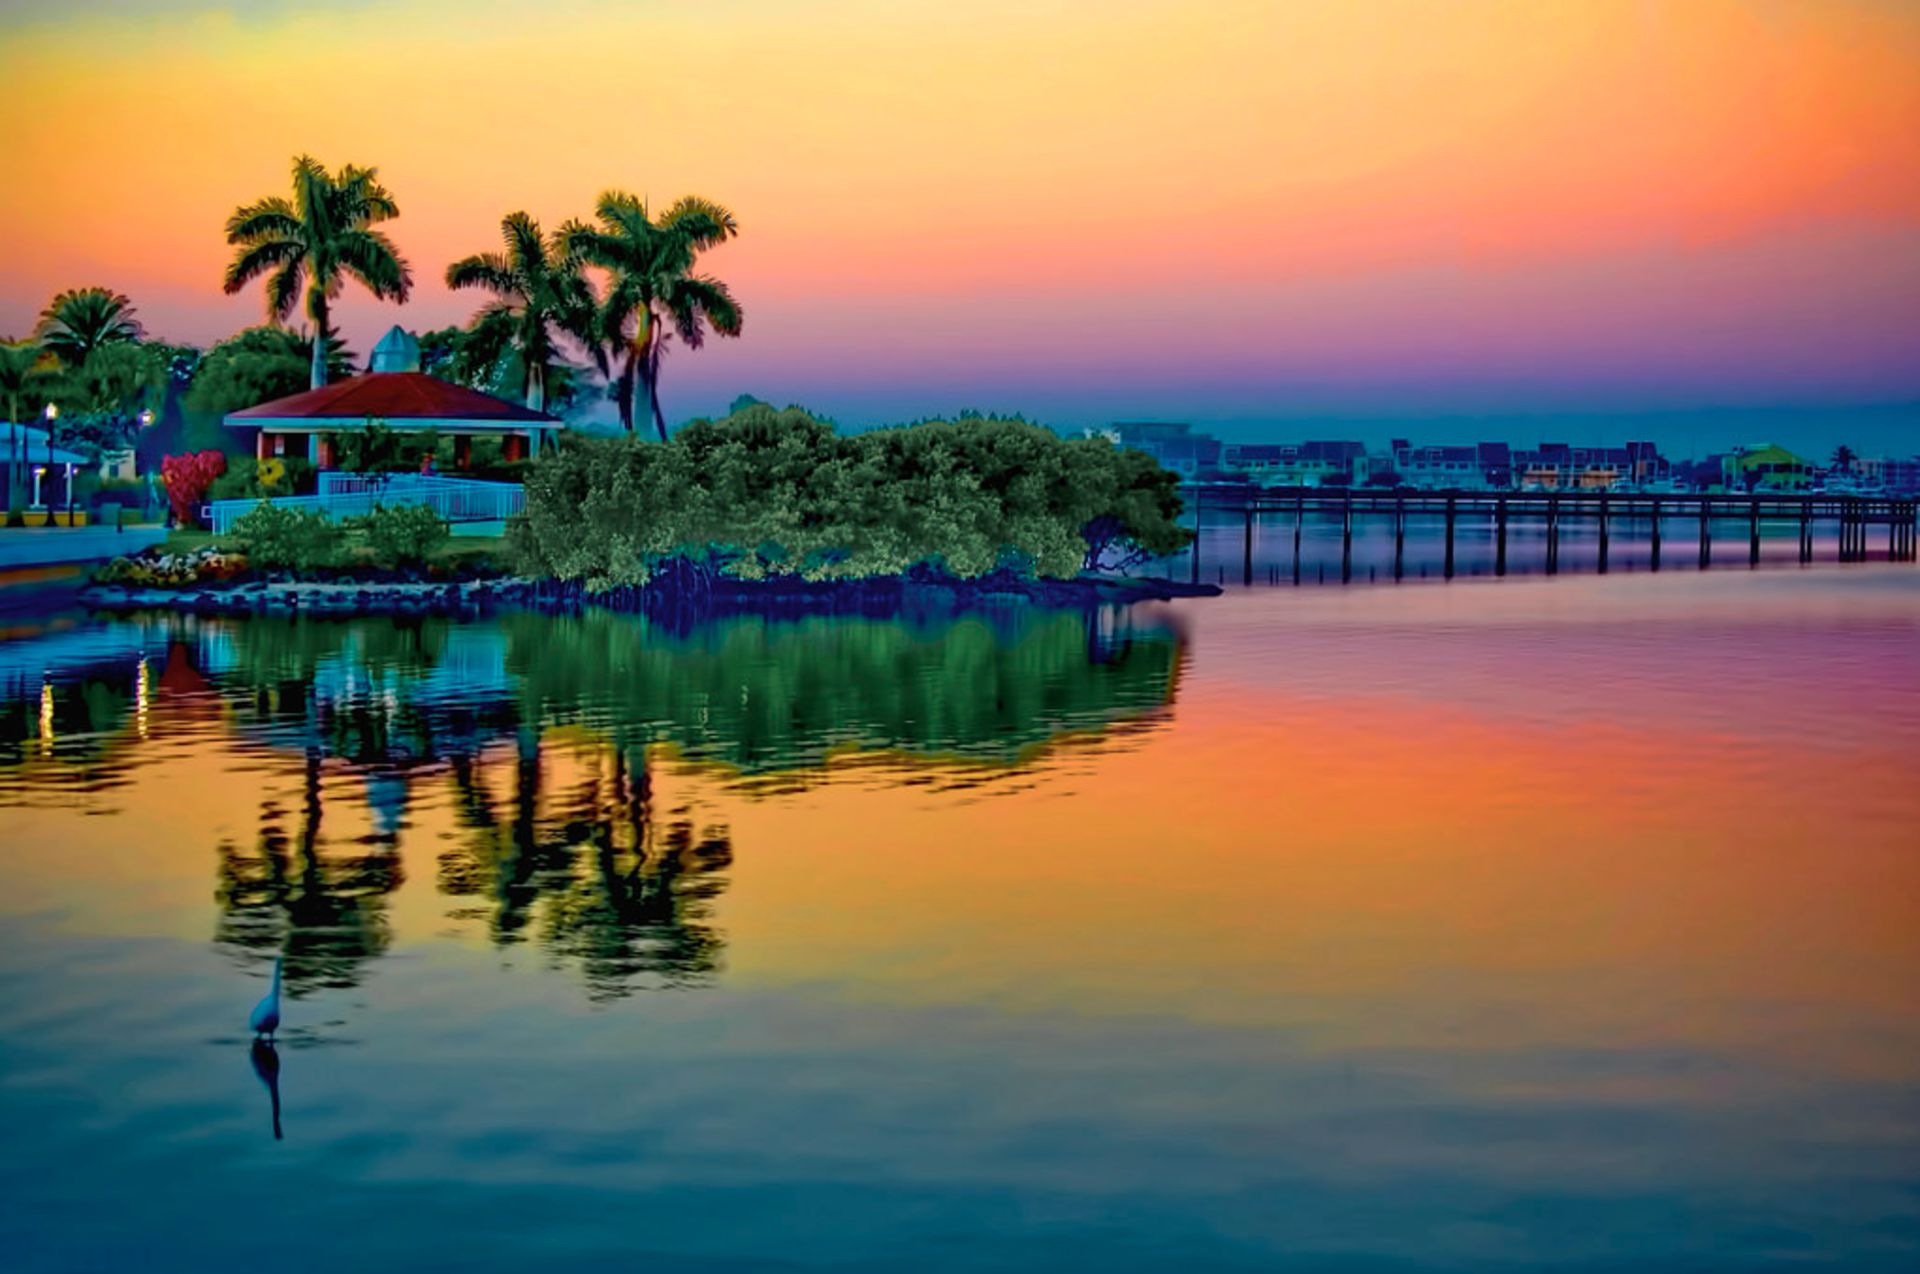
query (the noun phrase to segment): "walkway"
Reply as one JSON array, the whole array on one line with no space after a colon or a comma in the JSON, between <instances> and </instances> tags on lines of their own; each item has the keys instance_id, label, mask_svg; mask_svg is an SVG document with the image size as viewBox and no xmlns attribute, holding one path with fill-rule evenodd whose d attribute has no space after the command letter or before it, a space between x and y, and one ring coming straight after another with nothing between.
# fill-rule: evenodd
<instances>
[{"instance_id":1,"label":"walkway","mask_svg":"<svg viewBox=\"0 0 1920 1274\"><path fill-rule=\"evenodd\" d=\"M133 552L164 540L167 534L164 527L156 525L123 528L101 526L38 528L0 528L0 570L49 565L98 561Z\"/></svg>"}]
</instances>

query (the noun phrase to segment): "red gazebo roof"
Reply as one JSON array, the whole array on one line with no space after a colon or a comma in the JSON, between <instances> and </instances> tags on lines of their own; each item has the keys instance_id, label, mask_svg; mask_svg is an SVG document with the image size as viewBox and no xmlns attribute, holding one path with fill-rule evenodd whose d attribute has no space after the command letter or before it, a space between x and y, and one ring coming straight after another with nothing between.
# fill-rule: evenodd
<instances>
[{"instance_id":1,"label":"red gazebo roof","mask_svg":"<svg viewBox=\"0 0 1920 1274\"><path fill-rule=\"evenodd\" d=\"M282 420L318 421L323 420L358 421L373 418L393 423L465 421L552 427L559 423L556 417L415 371L369 372L352 378L227 414L226 423L263 425Z\"/></svg>"}]
</instances>

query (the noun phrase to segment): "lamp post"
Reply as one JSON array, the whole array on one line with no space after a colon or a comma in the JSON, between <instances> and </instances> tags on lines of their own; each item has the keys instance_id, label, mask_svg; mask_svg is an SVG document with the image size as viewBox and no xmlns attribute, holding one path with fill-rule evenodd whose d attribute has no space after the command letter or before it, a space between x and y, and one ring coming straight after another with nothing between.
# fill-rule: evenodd
<instances>
[{"instance_id":1,"label":"lamp post","mask_svg":"<svg viewBox=\"0 0 1920 1274\"><path fill-rule=\"evenodd\" d=\"M141 409L138 416L139 427L143 431L152 426L155 420L155 413L150 407ZM150 473L142 499L141 515L143 519L147 516L152 486ZM136 437L134 464L134 479L139 480L138 451L139 441Z\"/></svg>"},{"instance_id":2,"label":"lamp post","mask_svg":"<svg viewBox=\"0 0 1920 1274\"><path fill-rule=\"evenodd\" d=\"M53 449L52 436L54 424L58 417L59 411L58 405L50 401L45 404L43 412L46 428L47 462L41 472L40 490L35 493L39 497L45 512L47 527L55 526L52 507L46 496L44 485L45 478L51 471L53 464Z\"/></svg>"}]
</instances>

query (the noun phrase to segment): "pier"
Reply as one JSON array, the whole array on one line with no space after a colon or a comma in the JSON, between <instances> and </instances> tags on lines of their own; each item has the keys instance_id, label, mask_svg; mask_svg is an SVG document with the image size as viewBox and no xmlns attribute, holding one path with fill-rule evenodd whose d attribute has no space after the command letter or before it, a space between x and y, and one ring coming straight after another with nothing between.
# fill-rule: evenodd
<instances>
[{"instance_id":1,"label":"pier","mask_svg":"<svg viewBox=\"0 0 1920 1274\"><path fill-rule=\"evenodd\" d=\"M1494 576L1509 573L1509 539L1521 530L1544 539L1544 572L1559 573L1562 538L1570 527L1594 533L1598 572L1606 573L1612 563L1615 534L1644 528L1650 570L1658 571L1674 552L1692 553L1699 569L1714 564L1716 552L1756 568L1762 560L1762 530L1791 529L1797 536L1799 562L1814 562L1817 541L1831 531L1837 561L1916 561L1916 500L1908 497L1778 493L1691 494L1594 491L1429 491L1311 488L1255 489L1203 485L1184 489L1197 534L1189 554L1191 579L1203 578L1201 520L1207 516L1242 519L1241 582L1254 584L1256 528L1277 527L1292 532L1292 583L1302 582L1302 537L1309 518L1338 521L1341 540L1340 581L1353 579L1355 525L1369 521L1392 531L1392 579L1405 577L1407 526L1416 517L1438 523L1442 540L1442 577L1452 579L1457 570L1456 544L1463 524L1491 527ZM1747 550L1742 556L1729 542L1736 534ZM1227 562L1215 561L1216 573L1224 581ZM1269 582L1281 582L1278 567L1270 568Z\"/></svg>"}]
</instances>

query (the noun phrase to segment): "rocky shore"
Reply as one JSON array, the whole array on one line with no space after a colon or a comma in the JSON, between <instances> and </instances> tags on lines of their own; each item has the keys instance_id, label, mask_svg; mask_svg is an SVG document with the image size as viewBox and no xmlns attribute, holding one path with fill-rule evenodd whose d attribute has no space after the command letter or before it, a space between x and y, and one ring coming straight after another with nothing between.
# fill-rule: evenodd
<instances>
[{"instance_id":1,"label":"rocky shore","mask_svg":"<svg viewBox=\"0 0 1920 1274\"><path fill-rule=\"evenodd\" d=\"M95 582L80 592L80 602L95 609L114 613L161 610L211 615L298 614L332 617L385 614L475 615L502 609L572 610L592 606L638 612L768 610L870 611L903 604L917 609L1025 602L1058 608L1218 595L1218 586L1139 577L1087 575L1067 580L1027 580L998 577L976 580L910 578L809 583L804 581L728 581L693 591L667 583L592 593L576 583L505 578L447 582L279 581L252 580L172 588Z\"/></svg>"}]
</instances>

